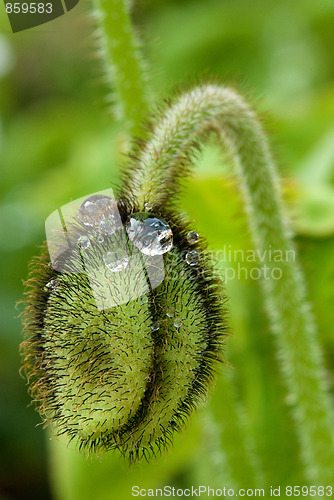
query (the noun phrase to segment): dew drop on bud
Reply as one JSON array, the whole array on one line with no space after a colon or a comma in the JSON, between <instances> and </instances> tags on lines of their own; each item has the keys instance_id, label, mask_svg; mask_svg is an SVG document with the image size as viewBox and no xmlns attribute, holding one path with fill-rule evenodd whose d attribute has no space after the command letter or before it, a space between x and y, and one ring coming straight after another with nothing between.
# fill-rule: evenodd
<instances>
[{"instance_id":1,"label":"dew drop on bud","mask_svg":"<svg viewBox=\"0 0 334 500\"><path fill-rule=\"evenodd\" d=\"M199 236L196 232L192 231L187 234L187 239L188 243L193 244L195 244L198 240Z\"/></svg>"},{"instance_id":2,"label":"dew drop on bud","mask_svg":"<svg viewBox=\"0 0 334 500\"><path fill-rule=\"evenodd\" d=\"M129 238L136 247L145 254L150 256L161 255L171 250L173 243L173 236L172 231L167 222L162 219L143 213L138 213L132 215L127 223L126 228Z\"/></svg>"},{"instance_id":3,"label":"dew drop on bud","mask_svg":"<svg viewBox=\"0 0 334 500\"><path fill-rule=\"evenodd\" d=\"M97 238L97 242L99 243L103 243L104 239L103 235L102 234L98 234Z\"/></svg>"},{"instance_id":4,"label":"dew drop on bud","mask_svg":"<svg viewBox=\"0 0 334 500\"><path fill-rule=\"evenodd\" d=\"M107 230L104 234L112 234L116 231L117 227L115 216L117 212L117 204L114 200L104 195L97 194L91 196L84 201L79 208L78 217L81 222L87 226L100 228L102 222L106 221L105 225Z\"/></svg>"},{"instance_id":5,"label":"dew drop on bud","mask_svg":"<svg viewBox=\"0 0 334 500\"><path fill-rule=\"evenodd\" d=\"M140 298L142 304L144 304L148 302L148 298L147 295L145 295L141 296L141 300Z\"/></svg>"},{"instance_id":6,"label":"dew drop on bud","mask_svg":"<svg viewBox=\"0 0 334 500\"><path fill-rule=\"evenodd\" d=\"M169 307L168 309L167 307L167 311L166 315L171 318L174 317L175 311L173 308Z\"/></svg>"},{"instance_id":7,"label":"dew drop on bud","mask_svg":"<svg viewBox=\"0 0 334 500\"><path fill-rule=\"evenodd\" d=\"M110 271L115 272L119 272L123 270L127 267L129 261L128 256L126 252L120 248L116 249L118 250L108 252L103 256L103 260L106 266Z\"/></svg>"},{"instance_id":8,"label":"dew drop on bud","mask_svg":"<svg viewBox=\"0 0 334 500\"><path fill-rule=\"evenodd\" d=\"M181 319L179 318L175 318L174 322L174 326L177 328L180 328L181 327L183 323Z\"/></svg>"},{"instance_id":9,"label":"dew drop on bud","mask_svg":"<svg viewBox=\"0 0 334 500\"><path fill-rule=\"evenodd\" d=\"M153 331L155 331L159 330L159 322L154 322L151 327L152 332Z\"/></svg>"},{"instance_id":10,"label":"dew drop on bud","mask_svg":"<svg viewBox=\"0 0 334 500\"><path fill-rule=\"evenodd\" d=\"M78 243L81 249L83 250L87 250L89 247L91 242L90 241L89 237L83 235L78 238Z\"/></svg>"},{"instance_id":11,"label":"dew drop on bud","mask_svg":"<svg viewBox=\"0 0 334 500\"><path fill-rule=\"evenodd\" d=\"M100 221L98 226L102 233L106 235L110 235L114 234L117 228L117 224L116 223L114 215L110 215L109 218L103 219Z\"/></svg>"},{"instance_id":12,"label":"dew drop on bud","mask_svg":"<svg viewBox=\"0 0 334 500\"><path fill-rule=\"evenodd\" d=\"M44 290L44 291L51 292L53 292L57 287L59 283L60 282L56 279L52 279L45 285Z\"/></svg>"},{"instance_id":13,"label":"dew drop on bud","mask_svg":"<svg viewBox=\"0 0 334 500\"><path fill-rule=\"evenodd\" d=\"M187 253L185 259L187 263L191 266L194 266L198 264L199 260L199 252L196 250L188 252Z\"/></svg>"},{"instance_id":14,"label":"dew drop on bud","mask_svg":"<svg viewBox=\"0 0 334 500\"><path fill-rule=\"evenodd\" d=\"M146 210L148 211L152 210L152 204L150 202L146 202L145 205L144 204Z\"/></svg>"}]
</instances>

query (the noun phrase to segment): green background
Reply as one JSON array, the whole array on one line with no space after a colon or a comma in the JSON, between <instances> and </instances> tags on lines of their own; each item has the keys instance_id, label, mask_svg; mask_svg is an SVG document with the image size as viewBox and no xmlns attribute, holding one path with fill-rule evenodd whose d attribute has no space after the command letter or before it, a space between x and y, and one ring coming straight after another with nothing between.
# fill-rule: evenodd
<instances>
[{"instance_id":1,"label":"green background","mask_svg":"<svg viewBox=\"0 0 334 500\"><path fill-rule=\"evenodd\" d=\"M219 450L219 417L224 398L218 382L210 401L211 414L201 410L192 419L167 456L129 470L116 453L102 460L80 460L74 452L68 453L62 444L53 442L51 455L46 452L50 442L29 402L24 379L19 376L20 361L18 345L21 341L20 306L15 306L21 298L29 261L44 238L44 221L52 211L71 200L118 184L120 171L129 147L129 137L110 111L110 101L94 38L94 25L88 14L90 5L82 1L74 10L49 24L13 35L3 8L0 20L0 279L0 500L48 500L52 493L58 500L131 499L131 486L137 484L144 488L170 485L182 488L200 484L222 487L224 463ZM140 0L132 7L135 24L142 41L152 93L155 100L167 98L177 89L207 78L233 86L254 104L270 137L282 182L282 191L292 222L325 357L329 386L333 389L334 325L334 6L331 0L253 0L158 0ZM289 411L289 400L279 374L273 339L269 331L258 282L242 279L227 282L232 335L227 344L225 376L233 374L238 396L247 414L249 431L255 438L262 464L270 485L300 484L301 470L298 448ZM201 155L194 176L185 189L181 205L200 233L206 236L212 249L250 249L251 245L238 186L232 175L228 159L211 143ZM220 269L238 264L219 262Z\"/></svg>"}]
</instances>

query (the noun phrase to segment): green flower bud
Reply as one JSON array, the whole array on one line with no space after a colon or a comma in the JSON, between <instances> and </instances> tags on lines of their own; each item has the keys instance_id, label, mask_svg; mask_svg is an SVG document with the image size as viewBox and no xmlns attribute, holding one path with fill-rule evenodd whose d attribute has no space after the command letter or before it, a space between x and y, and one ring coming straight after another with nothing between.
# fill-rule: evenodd
<instances>
[{"instance_id":1,"label":"green flower bud","mask_svg":"<svg viewBox=\"0 0 334 500\"><path fill-rule=\"evenodd\" d=\"M223 337L226 331L221 285L215 277L210 262L205 262L203 241L179 217L155 205L150 212L140 213L135 204L125 199L118 202L120 217L118 225L101 230L101 220L92 222L79 211L71 227L71 235L78 244L75 250L65 250L56 263L52 262L46 245L42 248L41 256L33 260L26 286L26 306L24 325L27 340L23 343L24 365L30 384L30 392L46 425L52 423L55 434L74 439L84 451L100 451L118 449L131 460L155 453L170 442L173 432L181 429L185 419L205 395L217 361L221 361Z\"/></svg>"}]
</instances>

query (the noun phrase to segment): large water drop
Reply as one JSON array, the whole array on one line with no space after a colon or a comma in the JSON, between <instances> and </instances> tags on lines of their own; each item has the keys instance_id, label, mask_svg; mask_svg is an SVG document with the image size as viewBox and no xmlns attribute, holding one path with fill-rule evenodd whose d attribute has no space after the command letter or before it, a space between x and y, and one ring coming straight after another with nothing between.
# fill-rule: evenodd
<instances>
[{"instance_id":1,"label":"large water drop","mask_svg":"<svg viewBox=\"0 0 334 500\"><path fill-rule=\"evenodd\" d=\"M173 236L172 231L167 222L162 219L143 213L138 213L132 215L127 223L126 227L129 238L136 247L145 254L150 256L161 255L171 250L173 243Z\"/></svg>"}]
</instances>

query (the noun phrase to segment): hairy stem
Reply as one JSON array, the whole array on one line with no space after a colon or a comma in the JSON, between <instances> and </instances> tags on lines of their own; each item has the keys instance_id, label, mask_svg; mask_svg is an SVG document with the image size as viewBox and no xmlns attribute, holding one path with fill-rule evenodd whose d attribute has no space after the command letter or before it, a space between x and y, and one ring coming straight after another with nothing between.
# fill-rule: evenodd
<instances>
[{"instance_id":1,"label":"hairy stem","mask_svg":"<svg viewBox=\"0 0 334 500\"><path fill-rule=\"evenodd\" d=\"M147 118L148 106L148 96L146 92L146 84L145 75L137 46L137 42L133 29L128 8L128 2L120 0L94 0L94 13L97 19L100 42L105 62L106 73L111 84L116 93L115 106L120 118L125 120L132 135L142 135L141 127L143 120Z\"/></svg>"},{"instance_id":2,"label":"hairy stem","mask_svg":"<svg viewBox=\"0 0 334 500\"><path fill-rule=\"evenodd\" d=\"M212 398L209 406L214 427L215 420L219 427L220 434L219 443L225 451L224 459L226 467L234 486L240 488L255 488L264 483L262 471L257 457L254 452L253 445L247 431L243 416L243 410L236 398L235 384L231 373L225 369L217 381L217 385L216 389L218 393L224 395L224 401L222 401Z\"/></svg>"},{"instance_id":3,"label":"hairy stem","mask_svg":"<svg viewBox=\"0 0 334 500\"><path fill-rule=\"evenodd\" d=\"M189 154L203 137L212 130L216 131L232 156L238 172L245 197L254 244L262 253L270 279L264 280L266 303L273 330L276 334L279 358L290 396L294 403L293 410L307 476L320 484L331 484L334 480L334 448L332 411L325 381L323 365L314 322L306 297L305 288L299 267L295 260L295 250L291 241L291 236L282 212L277 176L266 138L253 112L239 96L229 89L214 85L198 86L181 96L163 115L153 131L151 140L147 143L139 157L139 168L127 184L142 207L147 202L172 206L175 202L169 195L171 185L173 193L179 191L185 176L189 169ZM282 262L274 262L268 250L282 252ZM279 267L280 272L273 270Z\"/></svg>"}]
</instances>

